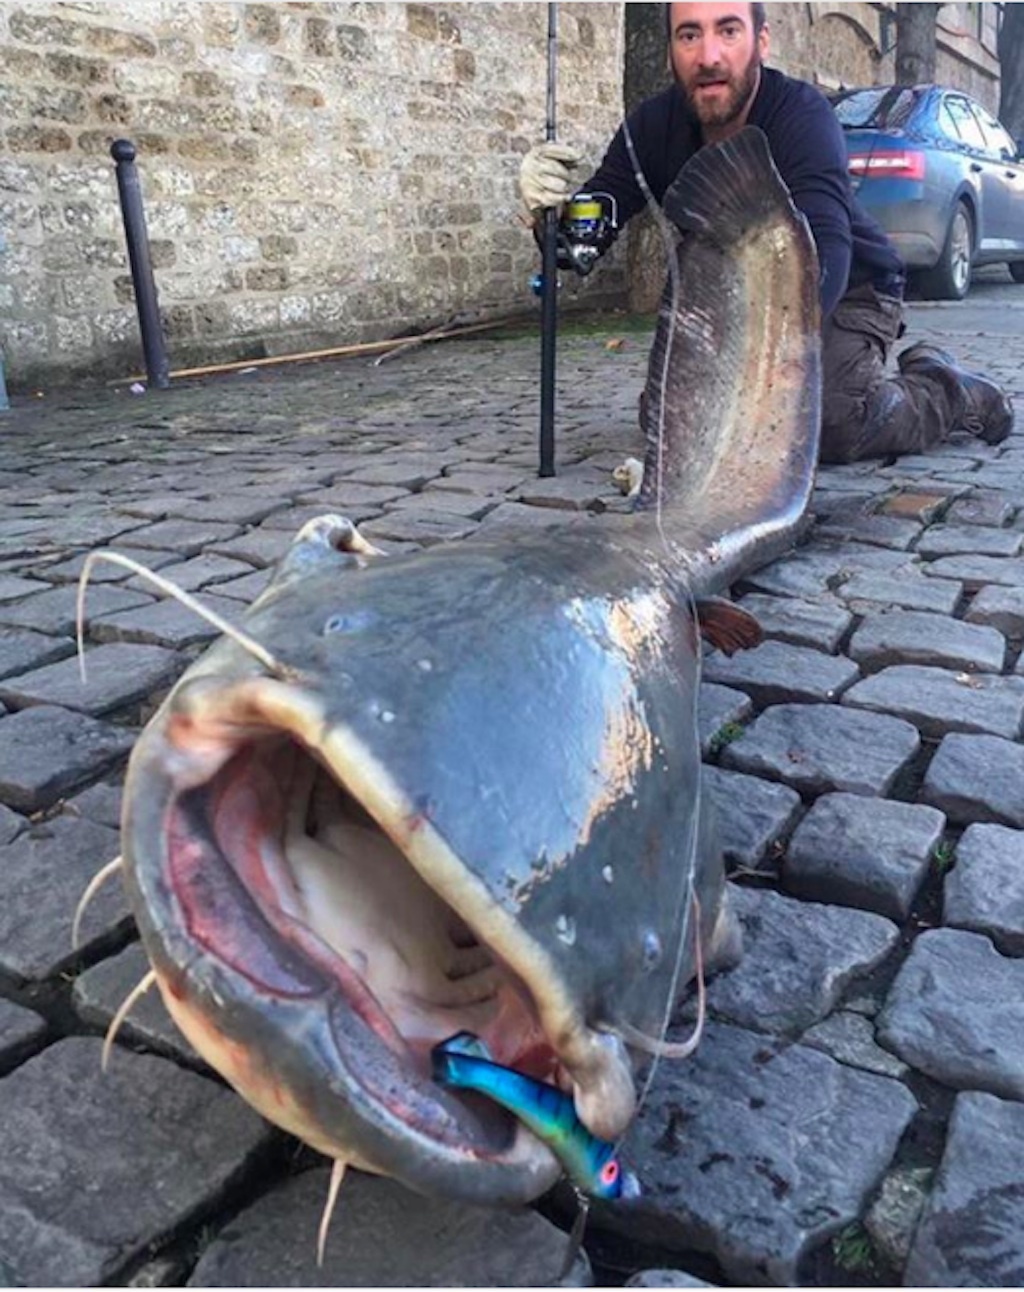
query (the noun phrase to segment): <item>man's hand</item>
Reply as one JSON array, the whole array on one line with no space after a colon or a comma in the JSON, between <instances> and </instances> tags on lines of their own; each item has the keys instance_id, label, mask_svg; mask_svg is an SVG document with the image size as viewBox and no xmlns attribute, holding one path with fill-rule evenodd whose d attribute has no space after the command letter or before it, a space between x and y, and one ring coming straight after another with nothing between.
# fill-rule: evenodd
<instances>
[{"instance_id":1,"label":"man's hand","mask_svg":"<svg viewBox=\"0 0 1024 1292\"><path fill-rule=\"evenodd\" d=\"M525 205L533 213L550 207L560 208L572 194L574 187L570 172L582 162L582 153L571 146L551 141L533 146L522 160L520 171L520 189Z\"/></svg>"}]
</instances>

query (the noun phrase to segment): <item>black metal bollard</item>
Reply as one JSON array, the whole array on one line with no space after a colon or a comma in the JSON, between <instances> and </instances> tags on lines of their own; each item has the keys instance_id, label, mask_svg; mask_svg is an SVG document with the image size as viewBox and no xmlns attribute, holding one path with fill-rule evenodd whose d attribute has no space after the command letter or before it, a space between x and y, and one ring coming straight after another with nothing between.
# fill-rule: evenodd
<instances>
[{"instance_id":1,"label":"black metal bollard","mask_svg":"<svg viewBox=\"0 0 1024 1292\"><path fill-rule=\"evenodd\" d=\"M153 273L139 178L135 164L136 148L128 139L117 139L111 146L111 155L116 164L116 174L147 374L149 386L164 390L170 386L168 356L160 317L157 291Z\"/></svg>"}]
</instances>

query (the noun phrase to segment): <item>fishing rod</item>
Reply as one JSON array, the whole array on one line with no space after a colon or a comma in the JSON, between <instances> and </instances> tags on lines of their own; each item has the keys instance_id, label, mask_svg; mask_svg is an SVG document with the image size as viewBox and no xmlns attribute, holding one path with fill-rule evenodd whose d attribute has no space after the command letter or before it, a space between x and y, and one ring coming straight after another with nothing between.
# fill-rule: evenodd
<instances>
[{"instance_id":1,"label":"fishing rod","mask_svg":"<svg viewBox=\"0 0 1024 1292\"><path fill-rule=\"evenodd\" d=\"M546 207L543 215L541 293L541 389L539 455L539 477L555 476L555 435L554 431L557 318L557 246L559 211L553 207ZM546 132L546 141L554 141L556 133L557 15L557 3L548 2Z\"/></svg>"}]
</instances>

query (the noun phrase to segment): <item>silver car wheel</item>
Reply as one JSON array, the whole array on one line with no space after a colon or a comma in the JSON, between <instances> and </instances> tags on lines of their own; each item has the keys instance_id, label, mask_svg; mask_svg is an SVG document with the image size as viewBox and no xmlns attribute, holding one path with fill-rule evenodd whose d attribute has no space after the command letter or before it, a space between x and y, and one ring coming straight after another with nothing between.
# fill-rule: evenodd
<instances>
[{"instance_id":1,"label":"silver car wheel","mask_svg":"<svg viewBox=\"0 0 1024 1292\"><path fill-rule=\"evenodd\" d=\"M969 284L971 269L971 227L970 220L963 206L958 206L953 219L949 237L949 258L951 275L958 291L961 295L965 293Z\"/></svg>"}]
</instances>

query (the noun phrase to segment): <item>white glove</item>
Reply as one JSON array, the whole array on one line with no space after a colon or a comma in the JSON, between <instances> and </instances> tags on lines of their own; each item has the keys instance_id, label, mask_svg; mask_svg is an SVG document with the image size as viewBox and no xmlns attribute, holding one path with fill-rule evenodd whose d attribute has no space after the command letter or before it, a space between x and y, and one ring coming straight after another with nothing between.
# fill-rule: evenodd
<instances>
[{"instance_id":1,"label":"white glove","mask_svg":"<svg viewBox=\"0 0 1024 1292\"><path fill-rule=\"evenodd\" d=\"M528 209L533 212L550 207L559 208L572 194L574 187L570 172L583 161L582 152L568 145L550 141L532 147L525 156L521 164L519 181L522 198Z\"/></svg>"}]
</instances>

